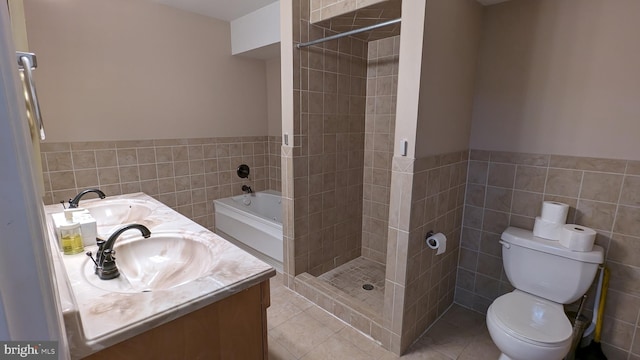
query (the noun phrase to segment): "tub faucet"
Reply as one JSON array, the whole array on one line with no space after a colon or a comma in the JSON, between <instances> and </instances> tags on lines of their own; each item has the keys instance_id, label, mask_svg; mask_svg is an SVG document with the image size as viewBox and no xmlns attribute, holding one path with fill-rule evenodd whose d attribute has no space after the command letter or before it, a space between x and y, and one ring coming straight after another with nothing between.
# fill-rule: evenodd
<instances>
[{"instance_id":1,"label":"tub faucet","mask_svg":"<svg viewBox=\"0 0 640 360\"><path fill-rule=\"evenodd\" d=\"M253 191L251 187L247 185L243 185L242 188L241 188L243 192L248 193L253 193Z\"/></svg>"},{"instance_id":2,"label":"tub faucet","mask_svg":"<svg viewBox=\"0 0 640 360\"><path fill-rule=\"evenodd\" d=\"M91 189L87 189L83 191L78 194L72 199L69 200L69 208L77 208L79 204L80 199L85 195L92 192L97 194L101 198L99 199L103 199L107 196L102 191L98 189L93 188Z\"/></svg>"},{"instance_id":3,"label":"tub faucet","mask_svg":"<svg viewBox=\"0 0 640 360\"><path fill-rule=\"evenodd\" d=\"M150 230L146 226L139 224L130 224L125 226L124 226L114 232L106 241L100 240L97 242L99 247L94 262L96 266L96 273L100 279L105 280L114 279L120 275L115 262L116 258L114 256L115 252L113 248L115 242L122 233L130 229L138 229L144 238L149 238L151 234ZM91 257L91 252L86 254Z\"/></svg>"}]
</instances>

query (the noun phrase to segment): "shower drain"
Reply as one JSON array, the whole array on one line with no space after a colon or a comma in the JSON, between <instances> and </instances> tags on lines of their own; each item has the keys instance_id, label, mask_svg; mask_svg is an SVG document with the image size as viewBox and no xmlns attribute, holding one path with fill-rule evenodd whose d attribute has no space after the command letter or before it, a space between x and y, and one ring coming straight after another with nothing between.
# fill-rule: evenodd
<instances>
[{"instance_id":1,"label":"shower drain","mask_svg":"<svg viewBox=\"0 0 640 360\"><path fill-rule=\"evenodd\" d=\"M371 284L367 284L369 283L365 284L361 287L365 290L373 290L374 288L375 287Z\"/></svg>"}]
</instances>

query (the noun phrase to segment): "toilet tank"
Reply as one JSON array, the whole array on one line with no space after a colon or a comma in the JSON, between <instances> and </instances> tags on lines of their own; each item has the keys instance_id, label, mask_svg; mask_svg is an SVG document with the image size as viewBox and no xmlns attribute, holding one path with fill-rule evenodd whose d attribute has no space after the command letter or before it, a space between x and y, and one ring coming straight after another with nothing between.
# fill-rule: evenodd
<instances>
[{"instance_id":1,"label":"toilet tank","mask_svg":"<svg viewBox=\"0 0 640 360\"><path fill-rule=\"evenodd\" d=\"M599 264L603 263L604 257L604 252L602 247L595 245L591 252L582 252L572 251L560 245L558 241L548 240L534 236L532 231L513 227L509 227L503 233L501 237L504 270L509 280L514 287L525 292L562 304L571 303L580 298L589 288L596 274Z\"/></svg>"}]
</instances>

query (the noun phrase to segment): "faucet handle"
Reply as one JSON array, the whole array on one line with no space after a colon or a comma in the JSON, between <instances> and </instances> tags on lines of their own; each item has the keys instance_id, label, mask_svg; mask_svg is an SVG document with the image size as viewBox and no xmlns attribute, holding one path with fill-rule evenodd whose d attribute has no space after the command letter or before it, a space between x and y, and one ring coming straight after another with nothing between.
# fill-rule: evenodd
<instances>
[{"instance_id":1,"label":"faucet handle","mask_svg":"<svg viewBox=\"0 0 640 360\"><path fill-rule=\"evenodd\" d=\"M99 237L96 237L96 243L98 247L98 249L96 255L96 260L98 264L101 264L103 260L103 252L104 246L106 242L105 240Z\"/></svg>"},{"instance_id":2,"label":"faucet handle","mask_svg":"<svg viewBox=\"0 0 640 360\"><path fill-rule=\"evenodd\" d=\"M98 267L98 262L95 260L91 251L87 251L89 252L86 252L86 254L92 261L95 265L96 272L97 274L97 269L99 266Z\"/></svg>"},{"instance_id":3,"label":"faucet handle","mask_svg":"<svg viewBox=\"0 0 640 360\"><path fill-rule=\"evenodd\" d=\"M119 271L117 268L114 255L116 253L111 249L107 249L103 251L103 257L102 266L98 270L98 275L101 279L106 280L115 278L119 276Z\"/></svg>"}]
</instances>

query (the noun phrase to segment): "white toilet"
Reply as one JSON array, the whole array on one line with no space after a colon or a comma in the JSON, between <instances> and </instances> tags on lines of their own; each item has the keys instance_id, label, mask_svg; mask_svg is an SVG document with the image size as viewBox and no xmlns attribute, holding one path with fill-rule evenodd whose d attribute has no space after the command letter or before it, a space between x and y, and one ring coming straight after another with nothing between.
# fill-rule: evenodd
<instances>
[{"instance_id":1,"label":"white toilet","mask_svg":"<svg viewBox=\"0 0 640 360\"><path fill-rule=\"evenodd\" d=\"M572 339L572 324L564 313L563 304L572 303L581 297L589 288L604 257L603 248L597 245L589 252L572 251L560 245L558 241L547 240L533 236L532 231L510 227L503 232L501 239L504 269L509 280L516 290L497 298L488 309L486 320L489 332L493 341L502 353L499 360L553 360L562 359L569 351Z\"/></svg>"}]
</instances>

